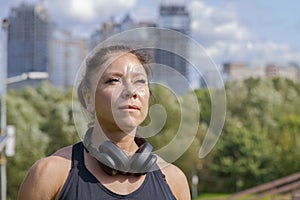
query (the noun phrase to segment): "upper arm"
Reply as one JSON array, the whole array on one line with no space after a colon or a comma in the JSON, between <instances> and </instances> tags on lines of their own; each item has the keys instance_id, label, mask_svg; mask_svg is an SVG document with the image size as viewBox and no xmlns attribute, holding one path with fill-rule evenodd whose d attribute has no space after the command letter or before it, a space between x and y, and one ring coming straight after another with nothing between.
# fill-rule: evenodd
<instances>
[{"instance_id":1,"label":"upper arm","mask_svg":"<svg viewBox=\"0 0 300 200\"><path fill-rule=\"evenodd\" d=\"M64 169L66 165L62 158L51 156L52 157L45 158L38 161L32 166L24 180L20 188L19 193L19 200L25 200L32 199L43 200L56 199L58 195L60 190L64 183L67 176L68 169Z\"/></svg>"},{"instance_id":2,"label":"upper arm","mask_svg":"<svg viewBox=\"0 0 300 200\"><path fill-rule=\"evenodd\" d=\"M168 164L170 165L164 168L166 169L162 169L166 176L166 179L171 189L177 200L189 200L191 199L189 186L188 183L187 179L184 173L177 167L171 164Z\"/></svg>"}]
</instances>

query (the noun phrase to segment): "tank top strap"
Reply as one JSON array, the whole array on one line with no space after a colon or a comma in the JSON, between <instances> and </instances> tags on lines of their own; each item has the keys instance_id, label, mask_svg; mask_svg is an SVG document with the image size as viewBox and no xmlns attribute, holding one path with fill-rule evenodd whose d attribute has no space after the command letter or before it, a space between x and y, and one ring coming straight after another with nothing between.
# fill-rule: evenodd
<instances>
[{"instance_id":1,"label":"tank top strap","mask_svg":"<svg viewBox=\"0 0 300 200\"><path fill-rule=\"evenodd\" d=\"M79 143L74 144L72 148L72 168L76 168L84 166L84 147L82 142L77 142Z\"/></svg>"},{"instance_id":2,"label":"tank top strap","mask_svg":"<svg viewBox=\"0 0 300 200\"><path fill-rule=\"evenodd\" d=\"M158 170L155 170L152 172L156 175L155 176L162 178L164 181L165 179L165 175L158 166L156 163L154 168Z\"/></svg>"},{"instance_id":3,"label":"tank top strap","mask_svg":"<svg viewBox=\"0 0 300 200\"><path fill-rule=\"evenodd\" d=\"M158 198L159 199L176 200L176 199L167 182L165 174L163 173L161 169L157 168L159 169L152 171L147 174L147 176L149 176L148 184L144 191L142 193L144 194L148 192L149 192L150 196L153 194L156 194ZM157 164L156 167L158 167Z\"/></svg>"}]
</instances>

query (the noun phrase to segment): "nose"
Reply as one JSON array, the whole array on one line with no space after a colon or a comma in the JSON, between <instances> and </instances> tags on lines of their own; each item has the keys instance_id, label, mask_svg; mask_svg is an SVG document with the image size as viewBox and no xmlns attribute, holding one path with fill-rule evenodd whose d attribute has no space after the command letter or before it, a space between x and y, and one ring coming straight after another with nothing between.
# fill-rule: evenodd
<instances>
[{"instance_id":1,"label":"nose","mask_svg":"<svg viewBox=\"0 0 300 200\"><path fill-rule=\"evenodd\" d=\"M128 99L132 98L136 99L137 97L136 89L135 89L132 87L125 87L123 91L122 92L122 97L126 99Z\"/></svg>"}]
</instances>

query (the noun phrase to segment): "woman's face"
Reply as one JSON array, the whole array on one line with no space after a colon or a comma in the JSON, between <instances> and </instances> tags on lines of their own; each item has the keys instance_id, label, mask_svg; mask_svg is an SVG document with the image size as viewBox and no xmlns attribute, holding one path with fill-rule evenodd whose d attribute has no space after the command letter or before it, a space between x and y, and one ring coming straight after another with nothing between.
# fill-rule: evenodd
<instances>
[{"instance_id":1,"label":"woman's face","mask_svg":"<svg viewBox=\"0 0 300 200\"><path fill-rule=\"evenodd\" d=\"M107 68L103 73L99 81L95 90L95 108L97 120L102 128L109 131L121 130L125 132L129 132L135 129L138 125L142 123L146 117L148 110L148 102L150 94L148 84L148 80L146 72L143 66L135 55L127 53L116 58Z\"/></svg>"}]
</instances>

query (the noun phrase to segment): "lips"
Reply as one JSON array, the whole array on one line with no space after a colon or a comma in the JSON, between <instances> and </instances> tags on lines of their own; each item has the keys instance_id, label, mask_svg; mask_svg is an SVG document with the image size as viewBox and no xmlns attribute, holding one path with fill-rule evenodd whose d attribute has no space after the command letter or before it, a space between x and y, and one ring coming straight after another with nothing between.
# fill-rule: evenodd
<instances>
[{"instance_id":1,"label":"lips","mask_svg":"<svg viewBox=\"0 0 300 200\"><path fill-rule=\"evenodd\" d=\"M127 105L125 106L121 106L120 109L121 109L128 110L126 109L133 110L140 110L140 107L136 105Z\"/></svg>"}]
</instances>

